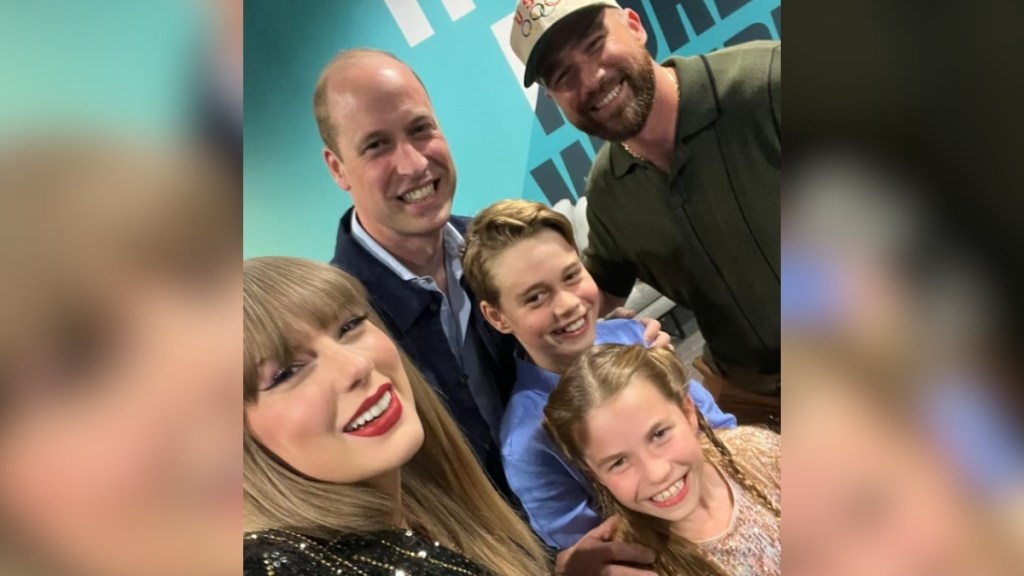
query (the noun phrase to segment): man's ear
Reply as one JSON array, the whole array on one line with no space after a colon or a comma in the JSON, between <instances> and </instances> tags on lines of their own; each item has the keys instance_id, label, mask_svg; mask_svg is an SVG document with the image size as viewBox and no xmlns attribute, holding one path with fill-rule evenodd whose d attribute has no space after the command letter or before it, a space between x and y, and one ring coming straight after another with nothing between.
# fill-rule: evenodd
<instances>
[{"instance_id":1,"label":"man's ear","mask_svg":"<svg viewBox=\"0 0 1024 576\"><path fill-rule=\"evenodd\" d=\"M625 14L625 21L626 25L638 38L641 44L646 44L647 38L648 38L647 33L637 12L629 8L624 8L623 11Z\"/></svg>"},{"instance_id":2,"label":"man's ear","mask_svg":"<svg viewBox=\"0 0 1024 576\"><path fill-rule=\"evenodd\" d=\"M339 156L327 147L323 148L323 157L326 164L333 179L339 187L347 191L351 191L351 185L346 172L344 164Z\"/></svg>"},{"instance_id":3,"label":"man's ear","mask_svg":"<svg viewBox=\"0 0 1024 576\"><path fill-rule=\"evenodd\" d=\"M498 331L505 334L513 334L512 329L504 315L498 308L485 301L480 301L480 309L487 322Z\"/></svg>"}]
</instances>

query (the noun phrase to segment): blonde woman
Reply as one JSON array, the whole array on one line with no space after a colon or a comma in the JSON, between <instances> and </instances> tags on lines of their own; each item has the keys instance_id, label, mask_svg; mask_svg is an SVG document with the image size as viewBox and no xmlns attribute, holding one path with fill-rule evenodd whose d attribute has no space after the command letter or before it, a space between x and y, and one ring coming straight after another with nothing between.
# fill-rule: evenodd
<instances>
[{"instance_id":1,"label":"blonde woman","mask_svg":"<svg viewBox=\"0 0 1024 576\"><path fill-rule=\"evenodd\" d=\"M481 574L534 576L550 572L539 542L490 484L453 420L425 380L384 331L360 284L345 273L328 265L293 258L273 257L246 260L243 272L244 354L244 429L245 569L247 575L408 574L441 575Z\"/></svg>"},{"instance_id":2,"label":"blonde woman","mask_svg":"<svg viewBox=\"0 0 1024 576\"><path fill-rule=\"evenodd\" d=\"M763 428L745 425L732 430L714 431L689 397L682 362L670 351L639 346L604 345L589 349L565 373L545 407L545 428L564 453L591 479L604 515L621 517L618 538L650 547L656 554L654 569L659 576L781 576L780 503L781 496L780 435Z\"/></svg>"}]
</instances>

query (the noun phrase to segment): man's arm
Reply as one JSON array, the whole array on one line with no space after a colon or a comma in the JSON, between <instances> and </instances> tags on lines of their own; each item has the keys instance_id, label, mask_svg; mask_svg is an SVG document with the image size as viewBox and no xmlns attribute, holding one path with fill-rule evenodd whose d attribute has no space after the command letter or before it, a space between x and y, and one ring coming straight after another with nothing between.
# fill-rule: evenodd
<instances>
[{"instance_id":1,"label":"man's arm","mask_svg":"<svg viewBox=\"0 0 1024 576\"><path fill-rule=\"evenodd\" d=\"M610 228L602 217L600 203L592 200L588 204L586 216L589 228L587 246L583 253L583 263L601 291L601 303L598 314L603 317L613 310L624 305L636 279L636 265L624 254L615 240Z\"/></svg>"}]
</instances>

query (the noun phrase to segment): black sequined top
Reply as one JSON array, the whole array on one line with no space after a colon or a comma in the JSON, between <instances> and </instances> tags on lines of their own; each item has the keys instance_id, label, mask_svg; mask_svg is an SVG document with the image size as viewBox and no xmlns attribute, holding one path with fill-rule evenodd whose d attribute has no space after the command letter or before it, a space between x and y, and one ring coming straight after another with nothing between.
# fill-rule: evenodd
<instances>
[{"instance_id":1,"label":"black sequined top","mask_svg":"<svg viewBox=\"0 0 1024 576\"><path fill-rule=\"evenodd\" d=\"M244 538L244 576L325 576L329 575L374 576L460 576L473 575L488 576L488 572L461 554L410 531L391 531L368 534L349 534L329 541L280 530L269 530L246 534Z\"/></svg>"}]
</instances>

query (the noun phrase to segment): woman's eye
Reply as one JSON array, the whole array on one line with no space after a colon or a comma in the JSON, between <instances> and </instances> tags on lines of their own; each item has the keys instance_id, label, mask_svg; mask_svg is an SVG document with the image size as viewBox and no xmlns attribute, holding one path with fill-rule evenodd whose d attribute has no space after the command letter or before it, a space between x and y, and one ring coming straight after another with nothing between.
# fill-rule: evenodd
<instances>
[{"instance_id":1,"label":"woman's eye","mask_svg":"<svg viewBox=\"0 0 1024 576\"><path fill-rule=\"evenodd\" d=\"M288 380L296 374L303 366L298 364L294 364L283 368L274 373L267 384L261 391L266 391L272 389Z\"/></svg>"},{"instance_id":2,"label":"woman's eye","mask_svg":"<svg viewBox=\"0 0 1024 576\"><path fill-rule=\"evenodd\" d=\"M609 471L613 471L618 469L625 465L625 458L620 458L609 465Z\"/></svg>"},{"instance_id":3,"label":"woman's eye","mask_svg":"<svg viewBox=\"0 0 1024 576\"><path fill-rule=\"evenodd\" d=\"M339 339L361 326L369 317L365 314L354 317L345 322L340 326L338 334Z\"/></svg>"},{"instance_id":4,"label":"woman's eye","mask_svg":"<svg viewBox=\"0 0 1024 576\"><path fill-rule=\"evenodd\" d=\"M668 427L660 429L653 434L653 440L662 440L666 438L668 433L669 429Z\"/></svg>"}]
</instances>

